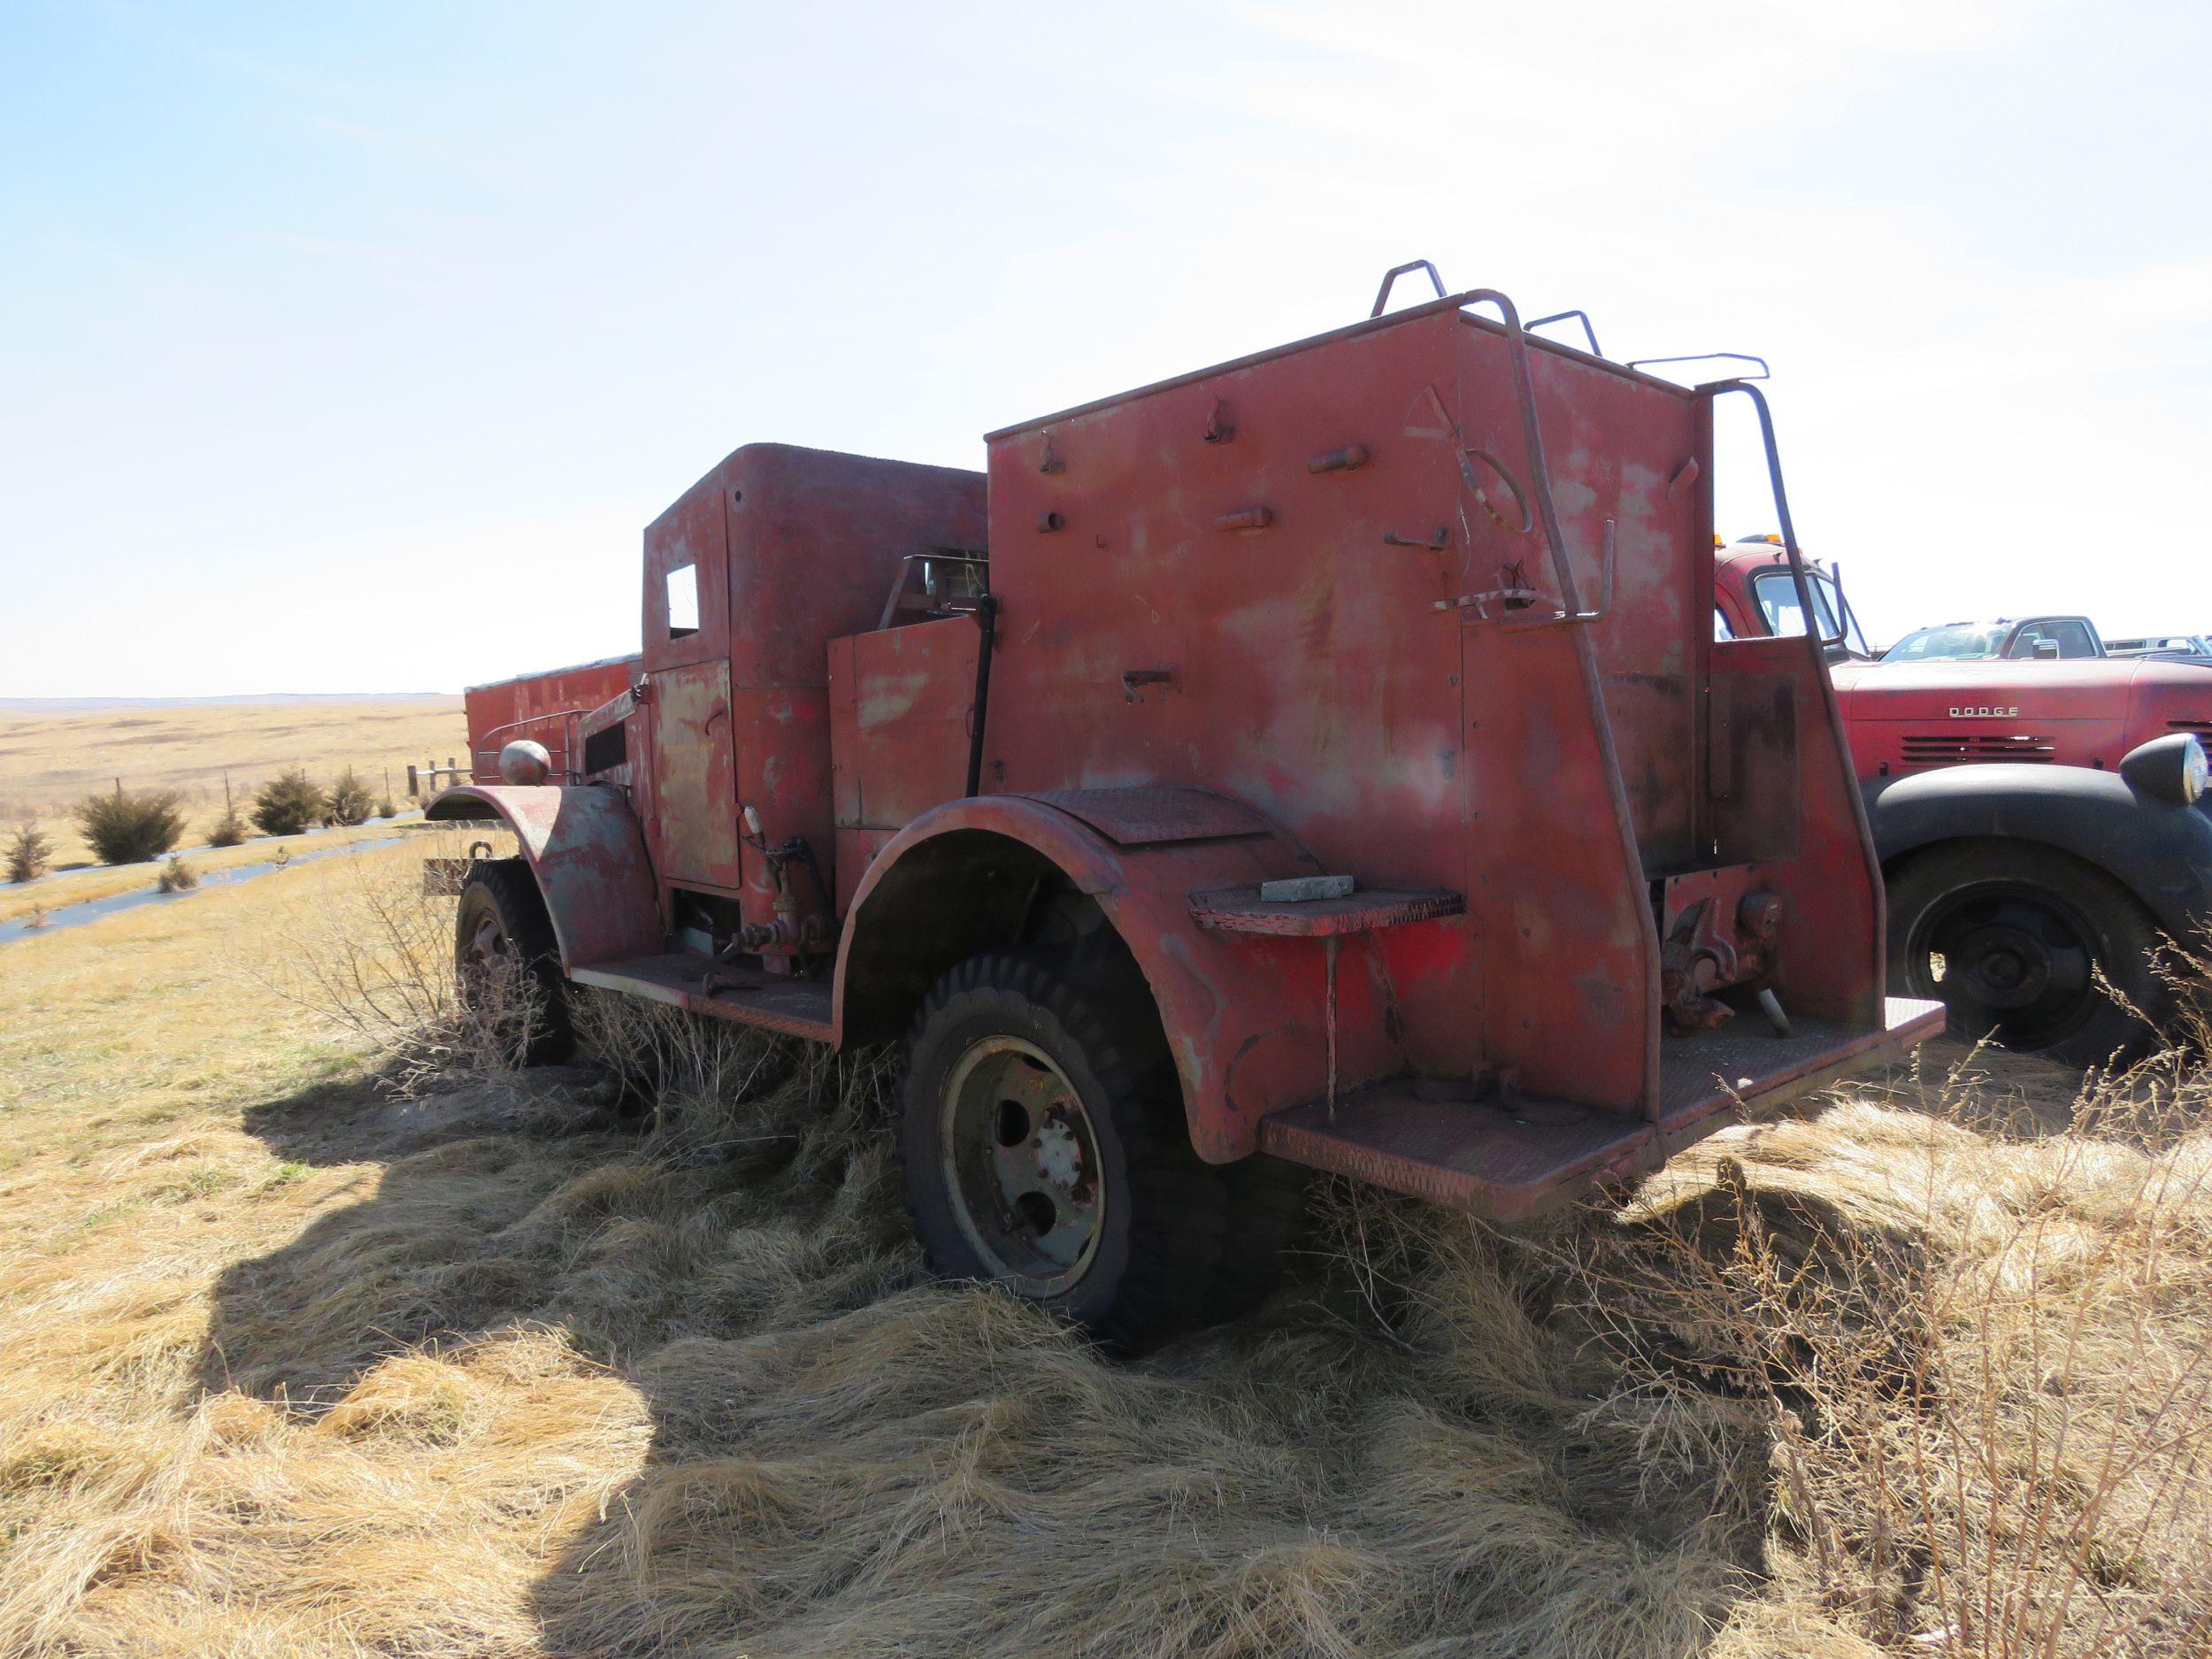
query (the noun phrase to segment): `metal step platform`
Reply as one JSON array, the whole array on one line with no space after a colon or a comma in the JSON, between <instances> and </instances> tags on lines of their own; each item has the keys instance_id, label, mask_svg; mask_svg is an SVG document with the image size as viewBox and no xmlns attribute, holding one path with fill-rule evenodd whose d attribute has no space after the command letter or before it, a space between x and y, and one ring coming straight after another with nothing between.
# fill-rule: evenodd
<instances>
[{"instance_id":1,"label":"metal step platform","mask_svg":"<svg viewBox=\"0 0 2212 1659\"><path fill-rule=\"evenodd\" d=\"M1323 1100L1270 1116L1260 1123L1261 1148L1302 1164L1348 1175L1501 1222L1520 1222L1567 1204L1602 1180L1640 1173L1735 1118L1738 1102L1778 1103L1811 1091L1870 1061L1898 1055L1943 1029L1943 1004L1889 997L1885 1030L1855 1032L1832 1022L1799 1018L1786 1038L1740 1018L1730 1028L1668 1041L1663 1055L1660 1121L1551 1100L1437 1100L1434 1081L1404 1078L1369 1085L1340 1096L1333 1115Z\"/></svg>"},{"instance_id":2,"label":"metal step platform","mask_svg":"<svg viewBox=\"0 0 2212 1659\"><path fill-rule=\"evenodd\" d=\"M696 953L672 953L599 964L572 970L568 977L577 984L627 994L707 1015L825 1042L833 1037L831 987L827 979L793 979L728 965L716 970L716 989L710 995L702 987L710 959Z\"/></svg>"}]
</instances>

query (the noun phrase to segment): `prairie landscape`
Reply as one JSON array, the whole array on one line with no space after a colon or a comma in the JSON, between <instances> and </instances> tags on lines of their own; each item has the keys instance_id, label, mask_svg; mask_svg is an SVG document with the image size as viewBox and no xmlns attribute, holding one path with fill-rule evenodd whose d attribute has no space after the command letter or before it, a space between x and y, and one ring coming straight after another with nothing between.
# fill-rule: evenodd
<instances>
[{"instance_id":1,"label":"prairie landscape","mask_svg":"<svg viewBox=\"0 0 2212 1659\"><path fill-rule=\"evenodd\" d=\"M466 726L458 695L390 698L280 698L201 703L159 703L44 706L31 701L0 706L0 829L28 818L40 824L54 845L53 868L91 861L71 809L88 795L121 786L130 791L176 789L188 810L183 845L200 845L223 810L225 775L242 808L257 787L287 768L301 767L325 783L349 766L380 798L388 778L394 798L403 802L405 765L460 756L466 748Z\"/></svg>"},{"instance_id":2,"label":"prairie landscape","mask_svg":"<svg viewBox=\"0 0 2212 1659\"><path fill-rule=\"evenodd\" d=\"M423 897L413 846L361 852L0 949L0 1652L11 1655L1424 1655L1556 1656L2202 1654L2212 1625L2212 1133L2200 1126L2212 1087L2177 1061L2105 1086L1946 1045L1784 1118L1727 1131L1641 1187L1527 1235L1330 1186L1287 1284L1255 1316L1136 1361L1114 1361L1004 1294L926 1281L908 1243L885 1136L890 1056L849 1056L588 1007L579 1064L515 1074L480 1064L447 994L450 900Z\"/></svg>"}]
</instances>

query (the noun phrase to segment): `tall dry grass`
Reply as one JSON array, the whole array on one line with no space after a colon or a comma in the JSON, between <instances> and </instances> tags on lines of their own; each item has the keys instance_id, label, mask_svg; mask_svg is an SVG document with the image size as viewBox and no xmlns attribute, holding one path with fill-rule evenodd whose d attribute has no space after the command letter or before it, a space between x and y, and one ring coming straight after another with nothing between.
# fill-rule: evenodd
<instances>
[{"instance_id":1,"label":"tall dry grass","mask_svg":"<svg viewBox=\"0 0 2212 1659\"><path fill-rule=\"evenodd\" d=\"M201 1231L66 1225L0 1302L0 1648L62 1654L1557 1655L2200 1654L2208 1602L2204 1374L2212 1269L2206 1079L2182 1061L2093 1084L2061 1125L2016 1111L1979 1063L1844 1094L1816 1116L1729 1131L1612 1208L1517 1237L1356 1188L1333 1187L1292 1284L1254 1318L1120 1365L1006 1295L923 1281L906 1239L885 1137L888 1067L629 1005L586 1005L587 1066L392 1093L318 1081L154 1143L102 1151L104 1198L197 1210Z\"/></svg>"}]
</instances>

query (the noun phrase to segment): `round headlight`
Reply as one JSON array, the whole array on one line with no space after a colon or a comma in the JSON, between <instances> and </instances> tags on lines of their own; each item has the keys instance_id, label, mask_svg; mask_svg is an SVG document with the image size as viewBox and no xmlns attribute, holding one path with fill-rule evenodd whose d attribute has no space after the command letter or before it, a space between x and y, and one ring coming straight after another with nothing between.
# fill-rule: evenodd
<instances>
[{"instance_id":1,"label":"round headlight","mask_svg":"<svg viewBox=\"0 0 2212 1659\"><path fill-rule=\"evenodd\" d=\"M499 770L503 781L515 786L535 786L545 782L550 772L549 752L541 745L530 740L517 740L505 745L500 754Z\"/></svg>"},{"instance_id":2,"label":"round headlight","mask_svg":"<svg viewBox=\"0 0 2212 1659\"><path fill-rule=\"evenodd\" d=\"M2134 787L2177 804L2191 805L2205 795L2212 778L2212 766L2201 741L2193 733L2181 733L2154 740L2130 751L2120 763L2121 776Z\"/></svg>"}]
</instances>

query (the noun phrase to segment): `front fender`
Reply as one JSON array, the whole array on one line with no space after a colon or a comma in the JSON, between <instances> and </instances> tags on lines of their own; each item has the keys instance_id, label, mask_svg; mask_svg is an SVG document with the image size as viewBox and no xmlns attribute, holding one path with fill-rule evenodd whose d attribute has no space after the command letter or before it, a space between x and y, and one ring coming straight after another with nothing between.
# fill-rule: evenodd
<instances>
[{"instance_id":1,"label":"front fender","mask_svg":"<svg viewBox=\"0 0 2212 1659\"><path fill-rule=\"evenodd\" d=\"M2212 923L2212 818L2202 807L2175 804L2134 790L2116 774L2084 767L1992 763L1948 767L1872 783L1866 789L1868 813L1884 865L1920 847L1963 837L2005 837L2049 845L2111 874L2139 898L2163 930L2179 940L2193 940Z\"/></svg>"},{"instance_id":2,"label":"front fender","mask_svg":"<svg viewBox=\"0 0 2212 1659\"><path fill-rule=\"evenodd\" d=\"M1015 943L1039 881L1056 876L1094 898L1134 957L1156 1002L1181 1082L1193 1144L1203 1158L1222 1163L1254 1151L1261 1117L1318 1095L1327 1075L1322 952L1312 941L1261 939L1202 929L1192 918L1191 893L1312 872L1314 866L1286 833L1238 803L1178 791L1225 810L1178 823L1132 821L1102 790L1041 799L1011 795L973 797L945 803L911 822L873 860L854 898L841 940L836 997L839 1041L867 1043L896 1036L935 977L968 955ZM1364 948L1348 940L1340 987L1340 1065L1347 1080L1386 1074L1404 1064L1390 1046L1377 975L1355 971Z\"/></svg>"},{"instance_id":3,"label":"front fender","mask_svg":"<svg viewBox=\"0 0 2212 1659\"><path fill-rule=\"evenodd\" d=\"M664 948L657 889L640 826L620 791L603 786L524 786L467 784L443 790L426 807L426 818L449 821L495 817L514 832L540 886L560 949L564 972L602 963L657 954Z\"/></svg>"}]
</instances>

